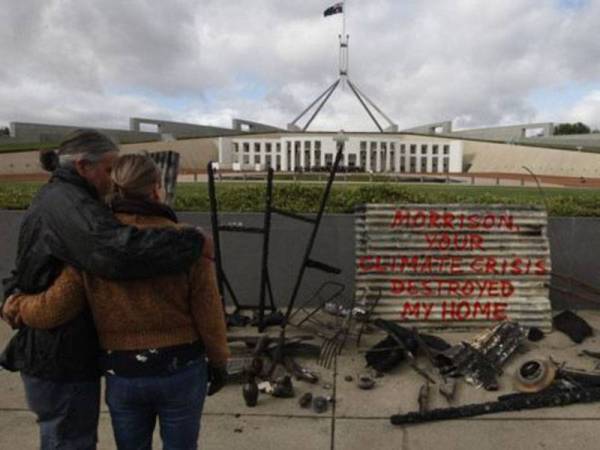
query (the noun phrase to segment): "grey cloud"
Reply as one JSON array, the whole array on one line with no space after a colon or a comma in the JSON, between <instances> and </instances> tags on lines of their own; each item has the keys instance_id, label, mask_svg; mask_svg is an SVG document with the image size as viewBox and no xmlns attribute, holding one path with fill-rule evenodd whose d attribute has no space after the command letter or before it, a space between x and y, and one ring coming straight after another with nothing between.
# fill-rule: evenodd
<instances>
[{"instance_id":1,"label":"grey cloud","mask_svg":"<svg viewBox=\"0 0 600 450\"><path fill-rule=\"evenodd\" d=\"M19 120L56 121L126 126L128 117L141 114L180 120L203 120L226 125L233 115L285 125L337 77L337 39L340 17L322 18L322 12L333 0L282 1L278 0L171 0L167 2L145 0L22 0L18 1L0 0L1 41L0 60L10 62L0 70L0 122ZM600 48L595 41L600 19L600 0L589 1L581 8L559 10L556 2L533 0L508 0L482 3L474 0L376 0L368 2L349 1L350 65L352 79L402 126L455 118L459 126L493 125L555 115L554 120L596 108L573 105L570 111L540 111L527 99L531 91L576 83L597 84L600 65ZM372 125L358 103L347 92L335 97L315 123L315 128L340 128L371 129ZM248 80L265 86L264 99L249 95ZM185 107L170 111L163 99L179 100Z\"/></svg>"}]
</instances>

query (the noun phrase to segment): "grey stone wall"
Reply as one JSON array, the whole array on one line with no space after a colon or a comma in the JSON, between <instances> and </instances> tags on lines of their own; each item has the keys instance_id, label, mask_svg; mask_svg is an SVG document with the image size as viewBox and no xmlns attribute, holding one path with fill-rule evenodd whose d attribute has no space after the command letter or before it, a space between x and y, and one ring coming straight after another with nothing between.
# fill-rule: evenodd
<instances>
[{"instance_id":1,"label":"grey stone wall","mask_svg":"<svg viewBox=\"0 0 600 450\"><path fill-rule=\"evenodd\" d=\"M551 245L553 271L567 278L553 277L550 291L553 308L596 308L600 306L600 218L552 218L549 222L548 232ZM343 283L347 287L344 294L347 299L352 295L354 276L354 217L350 215L325 215L312 257L323 262L340 267L343 271L341 275L332 275L308 269L297 302L302 303L324 282L329 280ZM286 305L289 301L310 232L310 225L274 215L270 251L270 272L275 300L278 305ZM222 237L225 269L240 301L246 304L257 304L259 295L261 236L224 233ZM22 211L0 211L0 256L0 274L2 278L8 275L14 264L19 226L23 215ZM222 214L222 225L228 222L241 223L248 226L262 226L262 214ZM180 213L181 221L210 230L210 221L208 213ZM597 294L575 282L569 280L569 276L597 290Z\"/></svg>"}]
</instances>

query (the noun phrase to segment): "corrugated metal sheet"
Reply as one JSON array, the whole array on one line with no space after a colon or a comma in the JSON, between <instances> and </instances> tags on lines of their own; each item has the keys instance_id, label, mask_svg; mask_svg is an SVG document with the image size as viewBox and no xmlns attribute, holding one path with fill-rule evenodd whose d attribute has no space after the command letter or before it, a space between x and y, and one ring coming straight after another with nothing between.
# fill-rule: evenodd
<instances>
[{"instance_id":1,"label":"corrugated metal sheet","mask_svg":"<svg viewBox=\"0 0 600 450\"><path fill-rule=\"evenodd\" d=\"M365 292L376 293L381 291L381 298L374 312L376 316L425 328L467 329L489 327L506 318L517 321L525 326L537 326L548 332L551 328L551 306L548 296L551 267L549 244L546 233L547 217L545 210L534 206L494 205L441 205L369 204L357 208L355 213L356 251L356 295L359 299Z\"/></svg>"}]
</instances>

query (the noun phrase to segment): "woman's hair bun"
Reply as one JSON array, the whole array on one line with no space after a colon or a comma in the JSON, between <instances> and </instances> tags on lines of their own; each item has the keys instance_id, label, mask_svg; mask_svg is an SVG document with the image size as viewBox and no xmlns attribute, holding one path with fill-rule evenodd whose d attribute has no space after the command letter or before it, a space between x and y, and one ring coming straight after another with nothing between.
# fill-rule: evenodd
<instances>
[{"instance_id":1,"label":"woman's hair bun","mask_svg":"<svg viewBox=\"0 0 600 450\"><path fill-rule=\"evenodd\" d=\"M51 149L45 149L40 151L39 160L43 169L49 172L52 172L58 168L59 163L59 159L58 155L56 151Z\"/></svg>"}]
</instances>

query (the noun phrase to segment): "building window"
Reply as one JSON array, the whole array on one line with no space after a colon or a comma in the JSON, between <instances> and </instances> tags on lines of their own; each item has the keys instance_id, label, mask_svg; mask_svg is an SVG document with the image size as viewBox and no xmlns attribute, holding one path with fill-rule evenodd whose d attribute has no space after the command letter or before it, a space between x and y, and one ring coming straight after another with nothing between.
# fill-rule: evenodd
<instances>
[{"instance_id":1,"label":"building window","mask_svg":"<svg viewBox=\"0 0 600 450\"><path fill-rule=\"evenodd\" d=\"M236 141L234 144L233 142L233 152L235 153L239 153L239 145Z\"/></svg>"},{"instance_id":2,"label":"building window","mask_svg":"<svg viewBox=\"0 0 600 450\"><path fill-rule=\"evenodd\" d=\"M403 155L405 154L405 146L406 145L402 144L400 146L400 154Z\"/></svg>"},{"instance_id":3,"label":"building window","mask_svg":"<svg viewBox=\"0 0 600 450\"><path fill-rule=\"evenodd\" d=\"M349 153L351 154L348 154L348 167L352 167L352 168L356 167L357 157L357 155L353 153Z\"/></svg>"},{"instance_id":4,"label":"building window","mask_svg":"<svg viewBox=\"0 0 600 450\"><path fill-rule=\"evenodd\" d=\"M396 148L396 146L394 142L391 142L390 144L390 148L393 152Z\"/></svg>"},{"instance_id":5,"label":"building window","mask_svg":"<svg viewBox=\"0 0 600 450\"><path fill-rule=\"evenodd\" d=\"M276 143L276 153L280 153L281 151L281 145L280 143Z\"/></svg>"},{"instance_id":6,"label":"building window","mask_svg":"<svg viewBox=\"0 0 600 450\"><path fill-rule=\"evenodd\" d=\"M292 142L288 141L286 143L286 148L289 153L291 150L291 143Z\"/></svg>"},{"instance_id":7,"label":"building window","mask_svg":"<svg viewBox=\"0 0 600 450\"><path fill-rule=\"evenodd\" d=\"M422 173L426 173L427 171L427 159L425 158L421 158L420 165L420 172Z\"/></svg>"},{"instance_id":8,"label":"building window","mask_svg":"<svg viewBox=\"0 0 600 450\"><path fill-rule=\"evenodd\" d=\"M315 151L320 151L321 149L321 141L314 141L314 145Z\"/></svg>"},{"instance_id":9,"label":"building window","mask_svg":"<svg viewBox=\"0 0 600 450\"><path fill-rule=\"evenodd\" d=\"M387 143L385 142L381 142L380 144L380 148L384 151L388 150L387 149Z\"/></svg>"},{"instance_id":10,"label":"building window","mask_svg":"<svg viewBox=\"0 0 600 450\"><path fill-rule=\"evenodd\" d=\"M443 153L444 155L448 155L449 153L449 145L444 145L443 148Z\"/></svg>"},{"instance_id":11,"label":"building window","mask_svg":"<svg viewBox=\"0 0 600 450\"><path fill-rule=\"evenodd\" d=\"M410 147L410 154L412 155L416 154L416 152L417 146L413 144L411 144Z\"/></svg>"},{"instance_id":12,"label":"building window","mask_svg":"<svg viewBox=\"0 0 600 450\"><path fill-rule=\"evenodd\" d=\"M239 163L239 153L234 153L232 158L232 162L235 163Z\"/></svg>"},{"instance_id":13,"label":"building window","mask_svg":"<svg viewBox=\"0 0 600 450\"><path fill-rule=\"evenodd\" d=\"M254 157L254 163L256 164L260 164L260 154L255 154Z\"/></svg>"},{"instance_id":14,"label":"building window","mask_svg":"<svg viewBox=\"0 0 600 450\"><path fill-rule=\"evenodd\" d=\"M279 171L281 170L281 155L276 155L276 170Z\"/></svg>"},{"instance_id":15,"label":"building window","mask_svg":"<svg viewBox=\"0 0 600 450\"><path fill-rule=\"evenodd\" d=\"M393 149L391 150L390 151L390 164L391 170L395 172L396 171L396 167L395 150Z\"/></svg>"},{"instance_id":16,"label":"building window","mask_svg":"<svg viewBox=\"0 0 600 450\"><path fill-rule=\"evenodd\" d=\"M416 173L416 157L410 157L410 173Z\"/></svg>"},{"instance_id":17,"label":"building window","mask_svg":"<svg viewBox=\"0 0 600 450\"><path fill-rule=\"evenodd\" d=\"M325 153L325 163L326 167L331 167L333 163L333 154L329 153Z\"/></svg>"},{"instance_id":18,"label":"building window","mask_svg":"<svg viewBox=\"0 0 600 450\"><path fill-rule=\"evenodd\" d=\"M360 150L359 157L359 164L363 169L366 167L367 155L366 149L362 150Z\"/></svg>"},{"instance_id":19,"label":"building window","mask_svg":"<svg viewBox=\"0 0 600 450\"><path fill-rule=\"evenodd\" d=\"M266 143L265 146L265 152L267 153L271 153L272 151L272 144L270 143Z\"/></svg>"},{"instance_id":20,"label":"building window","mask_svg":"<svg viewBox=\"0 0 600 450\"><path fill-rule=\"evenodd\" d=\"M432 154L434 155L438 155L438 151L439 147L438 145L433 145L432 148Z\"/></svg>"},{"instance_id":21,"label":"building window","mask_svg":"<svg viewBox=\"0 0 600 450\"><path fill-rule=\"evenodd\" d=\"M428 146L426 145L421 145L421 154L425 155L426 153L427 155L427 150Z\"/></svg>"},{"instance_id":22,"label":"building window","mask_svg":"<svg viewBox=\"0 0 600 450\"><path fill-rule=\"evenodd\" d=\"M377 148L377 142L373 142L373 140L370 144L370 147L371 151L375 151Z\"/></svg>"},{"instance_id":23,"label":"building window","mask_svg":"<svg viewBox=\"0 0 600 450\"><path fill-rule=\"evenodd\" d=\"M444 157L443 160L443 172L445 173L449 172L449 159L448 157Z\"/></svg>"},{"instance_id":24,"label":"building window","mask_svg":"<svg viewBox=\"0 0 600 450\"><path fill-rule=\"evenodd\" d=\"M270 155L266 155L265 157L265 161L266 167L270 168L271 166L272 160L272 156Z\"/></svg>"},{"instance_id":25,"label":"building window","mask_svg":"<svg viewBox=\"0 0 600 450\"><path fill-rule=\"evenodd\" d=\"M300 161L301 155L301 149L300 151L301 146L301 142L299 141L295 141L293 155L294 153L294 166L296 169L300 169L301 165L301 159Z\"/></svg>"},{"instance_id":26,"label":"building window","mask_svg":"<svg viewBox=\"0 0 600 450\"><path fill-rule=\"evenodd\" d=\"M400 172L405 173L406 171L405 159L406 158L402 157L400 159Z\"/></svg>"},{"instance_id":27,"label":"building window","mask_svg":"<svg viewBox=\"0 0 600 450\"><path fill-rule=\"evenodd\" d=\"M254 149L255 153L260 153L261 149L261 147L260 143L255 143L254 145Z\"/></svg>"},{"instance_id":28,"label":"building window","mask_svg":"<svg viewBox=\"0 0 600 450\"><path fill-rule=\"evenodd\" d=\"M312 165L311 157L310 153L312 153L308 150L305 150L304 153L304 159L305 167L310 169L310 168Z\"/></svg>"},{"instance_id":29,"label":"building window","mask_svg":"<svg viewBox=\"0 0 600 450\"><path fill-rule=\"evenodd\" d=\"M245 153L249 153L249 143L245 142L243 144L243 152Z\"/></svg>"},{"instance_id":30,"label":"building window","mask_svg":"<svg viewBox=\"0 0 600 450\"><path fill-rule=\"evenodd\" d=\"M360 150L362 151L366 151L367 147L367 143L365 141L361 141L360 144Z\"/></svg>"},{"instance_id":31,"label":"building window","mask_svg":"<svg viewBox=\"0 0 600 450\"><path fill-rule=\"evenodd\" d=\"M318 167L320 167L321 153L320 149L315 149L314 155L315 159L315 161L313 161L313 166Z\"/></svg>"},{"instance_id":32,"label":"building window","mask_svg":"<svg viewBox=\"0 0 600 450\"><path fill-rule=\"evenodd\" d=\"M438 166L439 158L436 157L432 159L432 171L433 173L437 173L438 171Z\"/></svg>"},{"instance_id":33,"label":"building window","mask_svg":"<svg viewBox=\"0 0 600 450\"><path fill-rule=\"evenodd\" d=\"M305 141L304 145L306 150L310 150L311 148L311 141Z\"/></svg>"},{"instance_id":34,"label":"building window","mask_svg":"<svg viewBox=\"0 0 600 450\"><path fill-rule=\"evenodd\" d=\"M243 155L243 162L245 165L249 165L250 164L250 160L249 155L245 155L247 154Z\"/></svg>"}]
</instances>

